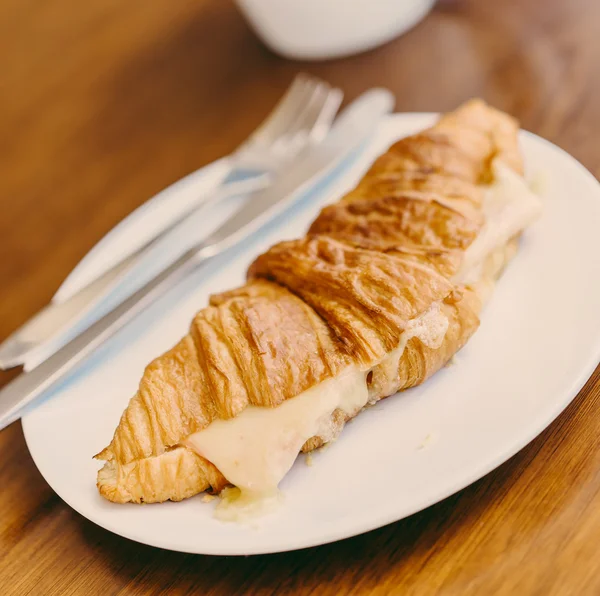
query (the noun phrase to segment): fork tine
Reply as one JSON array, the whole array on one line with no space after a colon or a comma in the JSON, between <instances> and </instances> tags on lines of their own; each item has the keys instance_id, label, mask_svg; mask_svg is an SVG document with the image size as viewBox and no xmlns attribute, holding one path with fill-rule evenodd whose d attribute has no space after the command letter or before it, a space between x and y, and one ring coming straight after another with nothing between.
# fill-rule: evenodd
<instances>
[{"instance_id":1,"label":"fork tine","mask_svg":"<svg viewBox=\"0 0 600 596\"><path fill-rule=\"evenodd\" d=\"M311 94L294 120L287 128L285 136L290 137L302 132L309 134L318 121L323 110L328 104L328 100L334 90L326 83L320 81L314 88ZM334 93L334 98L337 94L338 93Z\"/></svg>"},{"instance_id":2,"label":"fork tine","mask_svg":"<svg viewBox=\"0 0 600 596\"><path fill-rule=\"evenodd\" d=\"M285 134L279 137L271 146L270 153L277 156L278 161L291 159L307 142L315 142L327 132L340 104L343 95L341 90L332 88L327 83L318 83L314 89L303 108L298 114L293 123L288 128Z\"/></svg>"},{"instance_id":3,"label":"fork tine","mask_svg":"<svg viewBox=\"0 0 600 596\"><path fill-rule=\"evenodd\" d=\"M314 85L304 97L296 112L288 121L285 129L282 133L276 140L274 144L281 145L285 145L287 141L302 131L306 132L306 128L309 124L309 116L320 106L324 96L328 91L329 87L326 83L316 80Z\"/></svg>"},{"instance_id":4,"label":"fork tine","mask_svg":"<svg viewBox=\"0 0 600 596\"><path fill-rule=\"evenodd\" d=\"M243 161L246 168L270 171L278 167L286 160L292 158L304 145L321 137L326 133L341 101L341 91L337 89L333 90L327 83L305 74L298 75L280 102L259 128L236 151L238 159Z\"/></svg>"},{"instance_id":5,"label":"fork tine","mask_svg":"<svg viewBox=\"0 0 600 596\"><path fill-rule=\"evenodd\" d=\"M278 103L262 123L255 131L248 140L251 142L259 140L264 143L269 143L285 132L286 132L290 124L297 116L298 111L304 107L305 103L312 93L316 84L315 80L304 73L299 73L294 80Z\"/></svg>"},{"instance_id":6,"label":"fork tine","mask_svg":"<svg viewBox=\"0 0 600 596\"><path fill-rule=\"evenodd\" d=\"M310 142L316 143L321 142L328 132L335 118L343 99L343 93L341 89L337 88L330 88L329 92L323 103L320 112L317 116L309 133Z\"/></svg>"}]
</instances>

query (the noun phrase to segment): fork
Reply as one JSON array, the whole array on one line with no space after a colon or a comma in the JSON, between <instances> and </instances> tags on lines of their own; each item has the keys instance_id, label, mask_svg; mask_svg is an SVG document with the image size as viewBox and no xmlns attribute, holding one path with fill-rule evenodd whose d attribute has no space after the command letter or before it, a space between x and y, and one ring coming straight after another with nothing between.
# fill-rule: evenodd
<instances>
[{"instance_id":1,"label":"fork","mask_svg":"<svg viewBox=\"0 0 600 596\"><path fill-rule=\"evenodd\" d=\"M106 260L108 264L94 267L95 277L80 274L83 267L89 263L84 259L71 273L61 285L51 301L56 302L64 301L129 256L142 251L156 238L165 234L194 212L210 203L214 204L233 196L246 195L267 185L271 177L284 165L290 162L305 144L319 142L326 134L341 103L342 92L315 78L301 73L295 79L279 102L263 122L239 148L230 155L219 160L220 173L216 186L210 193L199 196L175 215L155 218L149 222L150 231L145 231L140 234L143 238L139 244L131 245L117 257L113 251ZM131 228L133 219L126 218L116 227L121 237ZM143 228L137 221L137 229Z\"/></svg>"},{"instance_id":2,"label":"fork","mask_svg":"<svg viewBox=\"0 0 600 596\"><path fill-rule=\"evenodd\" d=\"M90 283L65 299L53 301L0 345L0 368L5 369L25 363L31 354L38 358L40 348L56 339L60 339L60 344L52 347L54 351L75 333L81 333L102 314L99 306L110 294L114 308L115 290L135 273L138 264L143 263L146 257L167 244L186 219L200 208L244 190L256 190L263 187L308 144L320 141L327 133L341 102L342 92L317 79L302 74L297 76L281 100L263 123L235 152L225 159L226 171L216 192L200 198L184 211L162 227L158 234L113 265ZM136 288L127 287L127 295ZM41 360L51 355L46 352ZM120 301L127 296L118 296Z\"/></svg>"}]
</instances>

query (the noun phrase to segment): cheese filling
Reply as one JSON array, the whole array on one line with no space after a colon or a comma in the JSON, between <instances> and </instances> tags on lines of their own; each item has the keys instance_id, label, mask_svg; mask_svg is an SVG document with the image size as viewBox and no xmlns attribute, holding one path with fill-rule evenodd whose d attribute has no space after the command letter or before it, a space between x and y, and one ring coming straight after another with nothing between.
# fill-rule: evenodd
<instances>
[{"instance_id":1,"label":"cheese filling","mask_svg":"<svg viewBox=\"0 0 600 596\"><path fill-rule=\"evenodd\" d=\"M248 406L236 417L226 420L215 420L206 428L189 436L184 444L215 465L227 480L238 488L223 490L223 498L216 511L217 517L226 520L240 521L263 513L278 502L278 485L293 464L304 443L315 435L327 442L336 438L342 427L332 419L333 412L339 409L351 418L367 405L370 396L366 380L369 371L350 366L340 375L326 380L273 408ZM440 347L448 327L448 320L441 311L439 303L435 303L428 311L411 321L402 336L400 344L393 352L396 369L390 376L397 379L397 365L408 340L418 336L427 346ZM393 365L387 356L384 362L386 369ZM383 373L374 366L373 371L375 375Z\"/></svg>"},{"instance_id":2,"label":"cheese filling","mask_svg":"<svg viewBox=\"0 0 600 596\"><path fill-rule=\"evenodd\" d=\"M461 268L453 281L465 284L474 284L487 277L488 258L500 253L513 237L517 235L537 219L541 212L542 204L540 199L530 188L525 179L500 161L496 159L492 164L495 180L486 188L482 206L485 222L481 230L471 245L465 250Z\"/></svg>"},{"instance_id":3,"label":"cheese filling","mask_svg":"<svg viewBox=\"0 0 600 596\"><path fill-rule=\"evenodd\" d=\"M220 509L221 517L234 519L244 513L260 513L266 503L275 500L278 484L291 467L306 440L317 435L326 441L333 438L331 415L338 408L350 415L355 415L367 402L366 372L352 366L338 376L322 382L273 408L248 406L236 417L226 420L215 420L205 429L193 434L184 443L215 465L230 483L240 489L241 493L229 491L225 493Z\"/></svg>"},{"instance_id":4,"label":"cheese filling","mask_svg":"<svg viewBox=\"0 0 600 596\"><path fill-rule=\"evenodd\" d=\"M401 337L399 345L393 350L376 366L372 370L372 377L370 385L370 403L374 403L383 397L391 395L398 390L399 372L399 362L410 339L417 337L427 348L436 349L441 347L449 325L449 319L442 313L440 303L436 302L424 313L410 322L407 328Z\"/></svg>"}]
</instances>

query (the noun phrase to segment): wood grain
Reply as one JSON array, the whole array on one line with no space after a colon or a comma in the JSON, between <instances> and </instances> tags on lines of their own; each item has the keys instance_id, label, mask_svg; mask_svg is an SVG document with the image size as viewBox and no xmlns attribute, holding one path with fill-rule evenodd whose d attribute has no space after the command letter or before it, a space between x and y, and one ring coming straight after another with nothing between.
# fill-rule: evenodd
<instances>
[{"instance_id":1,"label":"wood grain","mask_svg":"<svg viewBox=\"0 0 600 596\"><path fill-rule=\"evenodd\" d=\"M186 173L232 150L261 120L298 70L306 70L345 88L349 100L371 85L386 85L397 94L399 111L445 110L476 94L519 117L525 127L552 140L580 159L597 177L600 173L600 76L600 4L595 0L443 1L421 26L382 48L356 57L319 64L292 63L274 56L256 40L231 3L220 0L143 1L3 0L0 9L0 336L4 337L46 303L67 273L94 243L118 221L154 193ZM225 558L182 555L139 545L106 532L75 513L58 498L40 476L25 447L20 422L0 433L0 592L7 595L278 594L541 595L600 594L600 569L597 552L600 535L600 373L598 369L572 404L549 429L504 465L462 492L414 516L371 533L334 544L293 553L245 558ZM16 373L1 373L1 385Z\"/></svg>"}]
</instances>

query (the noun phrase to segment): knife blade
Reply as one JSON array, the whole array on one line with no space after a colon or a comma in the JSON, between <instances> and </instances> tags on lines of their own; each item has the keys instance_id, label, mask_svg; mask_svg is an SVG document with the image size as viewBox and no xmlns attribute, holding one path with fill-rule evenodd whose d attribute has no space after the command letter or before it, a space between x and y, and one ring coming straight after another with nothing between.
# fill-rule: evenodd
<instances>
[{"instance_id":1,"label":"knife blade","mask_svg":"<svg viewBox=\"0 0 600 596\"><path fill-rule=\"evenodd\" d=\"M289 170L276 179L273 184L244 205L228 220L206 239L188 251L155 278L31 371L22 374L0 391L0 430L20 417L25 408L37 400L49 389L62 379L97 348L135 317L205 262L235 245L275 217L303 194L307 188L321 181L347 156L369 137L383 117L393 109L394 96L386 89L373 89L363 94L343 111L334 124L329 135L322 144L306 150Z\"/></svg>"},{"instance_id":2,"label":"knife blade","mask_svg":"<svg viewBox=\"0 0 600 596\"><path fill-rule=\"evenodd\" d=\"M90 283L71 295L61 300L54 299L0 344L0 369L8 369L23 364L26 370L33 368L70 339L82 331L104 313L115 307L126 295L143 284L137 283L132 289L127 282L142 275L141 282L150 279L155 270L160 271L162 259L169 257L170 249L177 244L176 240L187 228L184 224L196 208L192 206L178 214L163 229L161 235L142 244L118 264L107 270ZM256 176L240 182L232 183L212 193L212 197L251 193L266 186L267 176Z\"/></svg>"}]
</instances>

